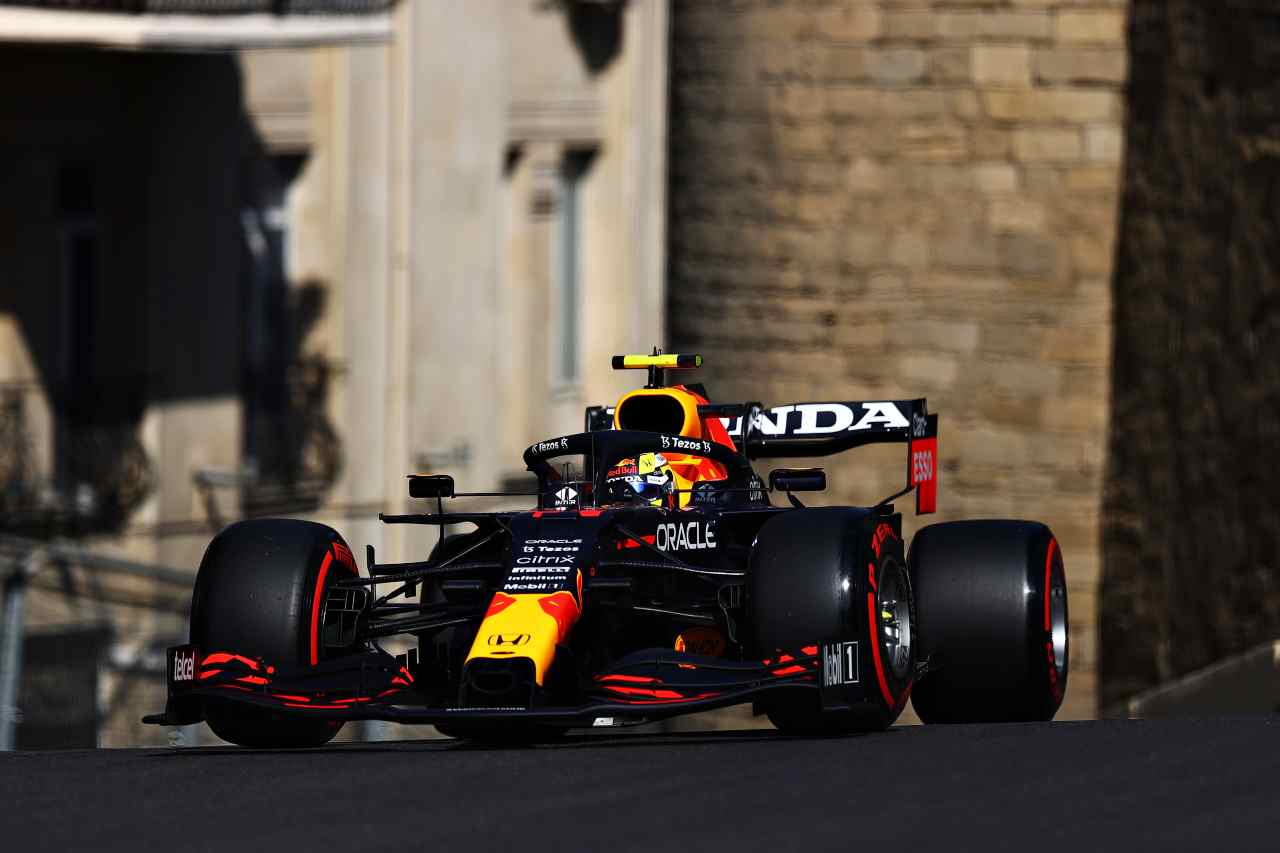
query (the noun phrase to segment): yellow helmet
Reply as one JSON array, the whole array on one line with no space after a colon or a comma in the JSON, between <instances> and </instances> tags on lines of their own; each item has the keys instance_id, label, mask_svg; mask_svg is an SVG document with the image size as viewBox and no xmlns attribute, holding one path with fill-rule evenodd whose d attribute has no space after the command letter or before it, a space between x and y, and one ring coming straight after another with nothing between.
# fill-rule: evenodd
<instances>
[{"instance_id":1,"label":"yellow helmet","mask_svg":"<svg viewBox=\"0 0 1280 853\"><path fill-rule=\"evenodd\" d=\"M606 498L611 503L647 503L653 506L669 506L671 495L675 487L675 475L667 459L662 453L646 452L637 457L620 460L606 475Z\"/></svg>"}]
</instances>

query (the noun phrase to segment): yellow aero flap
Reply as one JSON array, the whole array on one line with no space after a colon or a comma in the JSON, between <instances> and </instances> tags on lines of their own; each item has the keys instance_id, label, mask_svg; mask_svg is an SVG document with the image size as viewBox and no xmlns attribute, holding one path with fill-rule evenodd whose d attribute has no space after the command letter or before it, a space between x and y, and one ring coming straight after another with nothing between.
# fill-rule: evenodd
<instances>
[{"instance_id":1,"label":"yellow aero flap","mask_svg":"<svg viewBox=\"0 0 1280 853\"><path fill-rule=\"evenodd\" d=\"M563 643L581 611L573 592L563 590L549 594L509 594L497 592L471 646L465 661L481 658L501 659L515 657L529 658L534 662L536 682L541 685L555 655L556 646Z\"/></svg>"},{"instance_id":2,"label":"yellow aero flap","mask_svg":"<svg viewBox=\"0 0 1280 853\"><path fill-rule=\"evenodd\" d=\"M691 369L701 367L702 363L702 356L697 354L678 354L673 353L653 355L615 355L612 359L612 365L614 369L644 369L652 367L667 369Z\"/></svg>"}]
</instances>

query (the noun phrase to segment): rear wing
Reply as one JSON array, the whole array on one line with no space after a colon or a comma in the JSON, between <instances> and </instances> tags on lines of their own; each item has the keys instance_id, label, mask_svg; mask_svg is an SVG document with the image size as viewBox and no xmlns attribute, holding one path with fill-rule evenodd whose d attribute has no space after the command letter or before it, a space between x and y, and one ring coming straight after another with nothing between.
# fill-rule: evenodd
<instances>
[{"instance_id":1,"label":"rear wing","mask_svg":"<svg viewBox=\"0 0 1280 853\"><path fill-rule=\"evenodd\" d=\"M865 445L884 443L904 443L907 447L907 490L916 490L917 514L936 512L937 486L937 415L928 414L925 398L911 400L796 403L765 409L754 405L743 415L722 419L731 437L749 458L813 457L831 455Z\"/></svg>"},{"instance_id":2,"label":"rear wing","mask_svg":"<svg viewBox=\"0 0 1280 853\"><path fill-rule=\"evenodd\" d=\"M905 443L907 449L907 491L915 489L917 514L928 514L936 511L938 450L937 445L938 417L928 413L925 398L910 400L795 403L766 409L758 403L699 406L699 412L706 417L719 417L739 451L749 459L811 457L831 455L865 445L885 443ZM586 409L586 431L611 428L613 408L600 406Z\"/></svg>"}]
</instances>

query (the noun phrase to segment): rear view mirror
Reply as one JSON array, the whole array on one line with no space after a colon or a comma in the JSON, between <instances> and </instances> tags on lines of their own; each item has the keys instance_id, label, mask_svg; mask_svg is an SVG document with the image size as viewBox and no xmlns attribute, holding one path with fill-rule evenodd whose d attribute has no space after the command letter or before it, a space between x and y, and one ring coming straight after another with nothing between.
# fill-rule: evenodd
<instances>
[{"instance_id":1,"label":"rear view mirror","mask_svg":"<svg viewBox=\"0 0 1280 853\"><path fill-rule=\"evenodd\" d=\"M808 491L822 491L826 489L826 478L825 471L820 468L800 468L796 469L775 469L769 473L769 486L771 491L797 492Z\"/></svg>"},{"instance_id":2,"label":"rear view mirror","mask_svg":"<svg viewBox=\"0 0 1280 853\"><path fill-rule=\"evenodd\" d=\"M451 475L409 475L409 495L413 498L452 498L455 493L455 484Z\"/></svg>"}]
</instances>

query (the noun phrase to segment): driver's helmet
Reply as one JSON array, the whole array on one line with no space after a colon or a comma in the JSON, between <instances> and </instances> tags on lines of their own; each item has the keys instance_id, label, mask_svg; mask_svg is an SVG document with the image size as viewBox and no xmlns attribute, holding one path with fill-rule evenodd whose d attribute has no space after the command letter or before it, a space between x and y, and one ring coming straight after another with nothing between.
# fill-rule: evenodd
<instances>
[{"instance_id":1,"label":"driver's helmet","mask_svg":"<svg viewBox=\"0 0 1280 853\"><path fill-rule=\"evenodd\" d=\"M675 477L666 457L659 452L642 453L637 457L620 460L607 474L605 483L606 499L609 503L646 503L653 506L669 506L671 496L675 487Z\"/></svg>"}]
</instances>

